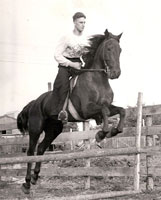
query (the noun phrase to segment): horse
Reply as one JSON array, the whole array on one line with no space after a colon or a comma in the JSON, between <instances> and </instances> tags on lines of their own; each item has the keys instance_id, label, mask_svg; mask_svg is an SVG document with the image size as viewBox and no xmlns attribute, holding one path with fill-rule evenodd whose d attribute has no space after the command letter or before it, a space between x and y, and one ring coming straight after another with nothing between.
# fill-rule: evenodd
<instances>
[{"instance_id":1,"label":"horse","mask_svg":"<svg viewBox=\"0 0 161 200\"><path fill-rule=\"evenodd\" d=\"M96 124L103 124L102 130L97 131L95 138L98 143L106 137L112 137L123 131L125 115L125 109L121 107L117 107L112 104L114 95L108 79L118 79L121 73L120 64L120 56L121 50L119 42L122 34L115 36L106 29L104 34L93 35L90 39L90 46L86 47L88 51L83 57L83 59L86 63L83 69L81 69L82 73L78 76L77 82L73 90L70 94L70 99L76 110L83 120L92 119L96 120ZM24 135L27 131L29 135L29 146L27 152L27 156L33 156L40 135L44 130L45 136L37 148L37 155L43 155L45 151L59 134L63 131L63 123L56 118L52 118L52 108L54 108L53 101L54 96L52 91L48 91L26 105L19 114L17 118L17 127ZM32 163L28 162L27 165L27 171L25 179L25 183L22 184L22 191L27 194L30 192L31 183L36 185L41 166L41 162L36 162L33 175L31 172ZM117 114L121 115L117 127L108 128L108 118ZM77 122L78 120L74 118L67 108L69 122Z\"/></svg>"}]
</instances>

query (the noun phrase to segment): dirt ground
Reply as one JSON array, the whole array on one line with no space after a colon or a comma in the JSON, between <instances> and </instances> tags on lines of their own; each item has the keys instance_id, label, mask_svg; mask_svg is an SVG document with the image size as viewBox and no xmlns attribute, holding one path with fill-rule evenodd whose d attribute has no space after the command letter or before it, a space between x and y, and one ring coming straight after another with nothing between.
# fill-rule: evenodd
<instances>
[{"instance_id":1,"label":"dirt ground","mask_svg":"<svg viewBox=\"0 0 161 200\"><path fill-rule=\"evenodd\" d=\"M21 184L24 180L24 178L23 178L17 182L18 181L6 182L1 182L0 187L0 199L3 200L31 200L54 199L54 197L69 196L71 196L79 194L90 194L98 192L99 193L107 192L108 191L121 190L125 189L125 185L128 185L128 181L130 182L130 180L123 181L124 180L106 180L102 179L92 180L91 190L84 190L84 180L83 182L81 177L81 179L77 178L74 181L71 177L71 179L63 178L64 179L58 178L51 178L47 180L42 177L36 186L33 186L29 195L25 195L21 190ZM107 199L116 200L156 200L161 199L161 190L156 190L152 192L141 191L143 192L140 194L135 195L131 195L120 197L109 198Z\"/></svg>"},{"instance_id":2,"label":"dirt ground","mask_svg":"<svg viewBox=\"0 0 161 200\"><path fill-rule=\"evenodd\" d=\"M25 195L21 190L21 186L24 181L24 176L2 178L0 182L0 200L37 200L54 199L54 197L71 196L80 194L84 194L101 193L111 191L116 191L131 190L133 186L133 177L91 177L91 187L88 191L84 189L84 185L86 178L84 177L45 177L40 174L40 178L36 186L32 186L31 191L29 195ZM130 195L121 197L107 198L113 200L156 200L161 199L161 177L155 177L155 189L151 192L147 192L145 189L145 184L146 178L141 176L141 185L142 193L135 195ZM122 166L135 164L132 158L129 162L125 157L120 159L116 158L98 158L91 161L91 166L100 166L104 168L108 166ZM82 160L72 160L70 161L62 161L56 163L57 167L68 167L73 166L71 167L83 166ZM47 167L48 165L47 163L43 164ZM50 164L52 164L55 166L54 162ZM158 159L155 161L158 162Z\"/></svg>"}]
</instances>

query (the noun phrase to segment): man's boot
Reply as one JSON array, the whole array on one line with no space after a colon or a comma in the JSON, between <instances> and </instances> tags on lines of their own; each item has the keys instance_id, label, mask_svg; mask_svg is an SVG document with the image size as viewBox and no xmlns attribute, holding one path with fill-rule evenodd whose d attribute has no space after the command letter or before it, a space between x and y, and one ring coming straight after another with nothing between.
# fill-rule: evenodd
<instances>
[{"instance_id":1,"label":"man's boot","mask_svg":"<svg viewBox=\"0 0 161 200\"><path fill-rule=\"evenodd\" d=\"M58 116L58 120L61 120L63 124L68 122L68 114L66 110L61 110Z\"/></svg>"}]
</instances>

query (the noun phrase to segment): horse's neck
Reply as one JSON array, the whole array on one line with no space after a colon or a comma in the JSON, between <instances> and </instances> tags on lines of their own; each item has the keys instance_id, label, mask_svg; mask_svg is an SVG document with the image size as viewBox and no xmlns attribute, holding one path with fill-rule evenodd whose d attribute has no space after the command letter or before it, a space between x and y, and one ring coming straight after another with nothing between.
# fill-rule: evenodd
<instances>
[{"instance_id":1,"label":"horse's neck","mask_svg":"<svg viewBox=\"0 0 161 200\"><path fill-rule=\"evenodd\" d=\"M102 64L103 66L103 63L100 57L99 56L95 56L93 59L93 61L89 63L86 63L85 68L86 69L102 69L103 68Z\"/></svg>"},{"instance_id":2,"label":"horse's neck","mask_svg":"<svg viewBox=\"0 0 161 200\"><path fill-rule=\"evenodd\" d=\"M93 69L97 71L88 72L88 71L79 75L81 75L81 78L83 78L83 80L88 82L90 81L94 82L93 81L97 83L100 79L101 81L104 80L105 77L106 81L108 81L108 77L104 75L106 74L105 73L104 71L100 71L104 68L103 63L103 61L102 60L97 58L98 59L93 60L93 63L85 69Z\"/></svg>"},{"instance_id":3,"label":"horse's neck","mask_svg":"<svg viewBox=\"0 0 161 200\"><path fill-rule=\"evenodd\" d=\"M91 67L91 68L96 69L103 69L102 62L101 60L97 58L98 59L94 59L93 63Z\"/></svg>"},{"instance_id":4,"label":"horse's neck","mask_svg":"<svg viewBox=\"0 0 161 200\"><path fill-rule=\"evenodd\" d=\"M85 64L86 62L85 67L87 69L101 69L103 68L102 63L103 65L102 57L101 59L103 52L103 43L101 43L98 47L95 53L94 58L93 55L89 53L88 55L87 53L87 58L85 58ZM93 57L93 59L91 58Z\"/></svg>"},{"instance_id":5,"label":"horse's neck","mask_svg":"<svg viewBox=\"0 0 161 200\"><path fill-rule=\"evenodd\" d=\"M102 66L103 64L102 58L101 57L103 56L101 56L103 52L102 46L103 45L99 46L97 51L94 57L93 62L91 68L96 69L103 69L104 66Z\"/></svg>"}]
</instances>

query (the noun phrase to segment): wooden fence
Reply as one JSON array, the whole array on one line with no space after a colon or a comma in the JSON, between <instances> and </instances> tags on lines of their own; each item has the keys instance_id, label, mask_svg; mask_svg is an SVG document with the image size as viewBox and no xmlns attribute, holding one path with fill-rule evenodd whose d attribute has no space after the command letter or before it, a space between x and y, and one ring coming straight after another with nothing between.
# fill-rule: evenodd
<instances>
[{"instance_id":1,"label":"wooden fence","mask_svg":"<svg viewBox=\"0 0 161 200\"><path fill-rule=\"evenodd\" d=\"M86 159L86 167L70 168L48 168L47 170L43 169L42 173L46 175L61 176L66 176L70 174L70 176L83 176L87 177L85 187L87 190L90 186L90 176L134 176L134 190L130 191L119 191L101 194L88 195L82 196L82 195L66 198L68 197L57 198L60 199L95 199L106 198L116 196L120 196L128 194L136 193L140 192L140 170L142 175L147 176L147 181L146 186L148 190L152 190L154 187L153 174L154 166L152 166L153 155L160 153L161 149L159 146L154 146L155 142L155 135L161 134L161 126L152 126L152 115L161 113L161 106L152 106L144 107L142 111L142 95L139 93L137 110L133 109L132 111L136 113L137 117L137 127L125 128L123 133L119 135L119 139L125 136L132 137L136 137L135 142L136 146L132 147L116 149L110 149L106 148L100 149L91 149L90 141L94 139L95 134L98 130L93 131L89 130L88 124L86 122L84 126L85 131L81 132L62 133L55 141L56 142L73 141L73 143L81 140L85 140L87 144L87 150L76 152L65 153L44 155L45 156L34 156L26 157L28 156L18 157L0 158L0 165L2 165L11 164L31 162L42 161L49 161L66 160L82 158ZM135 155L135 167L113 168L107 168L107 170L95 167L90 167L90 158L94 157L111 156L118 156L121 155ZM18 136L13 138L1 138L0 142L0 146L7 145L20 145L28 143L28 136L20 137ZM0 176L5 174L7 175L16 174L15 171L18 173L22 172L23 173L25 169L1 169ZM140 166L140 154L142 153L146 155L146 160L147 164L143 170ZM146 147L140 147L141 135L142 131L142 137L146 137L145 142ZM145 127L142 127L142 112L146 120ZM155 174L158 176L161 170L158 166L155 170ZM127 111L127 115L131 112Z\"/></svg>"}]
</instances>

